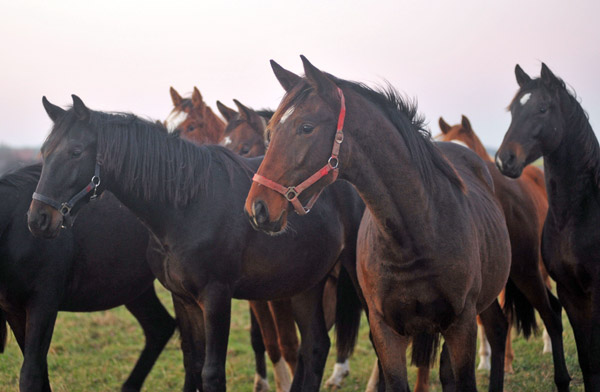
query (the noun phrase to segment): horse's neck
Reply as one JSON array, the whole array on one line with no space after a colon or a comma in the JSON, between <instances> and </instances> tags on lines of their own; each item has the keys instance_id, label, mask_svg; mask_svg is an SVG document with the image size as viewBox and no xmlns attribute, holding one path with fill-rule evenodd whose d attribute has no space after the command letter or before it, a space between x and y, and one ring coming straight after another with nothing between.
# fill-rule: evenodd
<instances>
[{"instance_id":1,"label":"horse's neck","mask_svg":"<svg viewBox=\"0 0 600 392\"><path fill-rule=\"evenodd\" d=\"M359 128L372 130L360 137L360 149L353 149L352 162L357 163L350 168L348 174L344 176L344 167L340 168L341 175L345 177L355 186L373 217L379 231L407 251L420 253L431 246L432 233L436 232L432 212L434 201L412 160L410 154L401 137L395 129L382 130L379 124L361 124Z\"/></svg>"},{"instance_id":2,"label":"horse's neck","mask_svg":"<svg viewBox=\"0 0 600 392\"><path fill-rule=\"evenodd\" d=\"M560 222L565 223L570 213L578 210L587 195L598 195L598 172L600 168L600 150L597 140L588 121L582 126L568 128L559 147L552 153L544 156L544 163L546 186L548 194L549 209ZM582 152L591 150L592 148L592 153L588 155Z\"/></svg>"}]
</instances>

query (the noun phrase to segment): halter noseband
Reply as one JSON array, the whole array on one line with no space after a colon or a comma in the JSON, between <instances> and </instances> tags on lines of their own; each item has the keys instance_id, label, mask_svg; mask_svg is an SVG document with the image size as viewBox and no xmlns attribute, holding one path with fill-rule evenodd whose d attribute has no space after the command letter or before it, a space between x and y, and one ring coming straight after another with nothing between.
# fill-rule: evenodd
<instances>
[{"instance_id":1,"label":"halter noseband","mask_svg":"<svg viewBox=\"0 0 600 392\"><path fill-rule=\"evenodd\" d=\"M69 216L71 211L75 204L88 194L93 191L93 194L90 199L91 201L97 197L97 188L100 184L100 164L96 160L95 171L89 183L80 191L73 196L69 201L61 203L56 201L53 199L36 192L33 193L32 198L33 200L37 200L53 207L65 218Z\"/></svg>"},{"instance_id":2,"label":"halter noseband","mask_svg":"<svg viewBox=\"0 0 600 392\"><path fill-rule=\"evenodd\" d=\"M253 175L253 181L265 186L283 195L293 206L296 212L300 215L306 215L315 203L324 188L312 197L309 201L306 206L302 206L298 198L301 193L316 182L333 171L333 179L331 183L335 182L337 178L339 170L339 161L338 157L340 148L344 138L343 132L343 128L346 110L345 103L345 99L342 91L338 86L337 90L340 97L341 104L338 122L331 155L326 165L297 186L292 186L286 187L264 177L258 174Z\"/></svg>"}]
</instances>

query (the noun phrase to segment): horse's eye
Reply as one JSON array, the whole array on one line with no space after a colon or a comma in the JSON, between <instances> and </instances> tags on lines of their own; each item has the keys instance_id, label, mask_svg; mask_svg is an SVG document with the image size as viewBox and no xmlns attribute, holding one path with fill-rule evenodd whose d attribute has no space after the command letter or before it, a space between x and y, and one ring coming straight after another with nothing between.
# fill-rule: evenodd
<instances>
[{"instance_id":1,"label":"horse's eye","mask_svg":"<svg viewBox=\"0 0 600 392\"><path fill-rule=\"evenodd\" d=\"M545 105L541 105L539 108L540 113L545 113L548 109L549 108Z\"/></svg>"},{"instance_id":2,"label":"horse's eye","mask_svg":"<svg viewBox=\"0 0 600 392\"><path fill-rule=\"evenodd\" d=\"M80 156L81 156L82 152L82 150L78 149L76 149L71 152L71 156L74 158L76 158Z\"/></svg>"},{"instance_id":3,"label":"horse's eye","mask_svg":"<svg viewBox=\"0 0 600 392\"><path fill-rule=\"evenodd\" d=\"M239 154L241 155L245 155L250 151L250 147L246 144L243 144L241 148Z\"/></svg>"},{"instance_id":4,"label":"horse's eye","mask_svg":"<svg viewBox=\"0 0 600 392\"><path fill-rule=\"evenodd\" d=\"M314 130L315 126L311 124L302 124L299 129L299 132L303 134L309 134Z\"/></svg>"},{"instance_id":5,"label":"horse's eye","mask_svg":"<svg viewBox=\"0 0 600 392\"><path fill-rule=\"evenodd\" d=\"M191 132L194 131L195 128L194 125L189 125L187 128L187 132Z\"/></svg>"}]
</instances>

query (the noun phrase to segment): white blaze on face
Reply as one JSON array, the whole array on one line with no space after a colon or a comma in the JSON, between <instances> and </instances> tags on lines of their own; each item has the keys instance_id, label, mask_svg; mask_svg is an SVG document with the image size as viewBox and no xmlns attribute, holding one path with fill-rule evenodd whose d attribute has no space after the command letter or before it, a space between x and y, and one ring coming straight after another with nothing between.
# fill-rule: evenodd
<instances>
[{"instance_id":1,"label":"white blaze on face","mask_svg":"<svg viewBox=\"0 0 600 392\"><path fill-rule=\"evenodd\" d=\"M523 106L528 102L531 97L532 93L526 93L521 97L519 101L522 106Z\"/></svg>"},{"instance_id":2,"label":"white blaze on face","mask_svg":"<svg viewBox=\"0 0 600 392\"><path fill-rule=\"evenodd\" d=\"M231 137L230 136L226 136L221 143L223 146L227 146L232 143Z\"/></svg>"},{"instance_id":3,"label":"white blaze on face","mask_svg":"<svg viewBox=\"0 0 600 392\"><path fill-rule=\"evenodd\" d=\"M290 115L294 112L295 108L296 107L292 106L282 115L280 122L282 124L288 119Z\"/></svg>"},{"instance_id":4,"label":"white blaze on face","mask_svg":"<svg viewBox=\"0 0 600 392\"><path fill-rule=\"evenodd\" d=\"M174 109L165 121L165 124L169 132L172 132L181 124L187 119L188 115L188 113L181 111L175 111Z\"/></svg>"}]
</instances>

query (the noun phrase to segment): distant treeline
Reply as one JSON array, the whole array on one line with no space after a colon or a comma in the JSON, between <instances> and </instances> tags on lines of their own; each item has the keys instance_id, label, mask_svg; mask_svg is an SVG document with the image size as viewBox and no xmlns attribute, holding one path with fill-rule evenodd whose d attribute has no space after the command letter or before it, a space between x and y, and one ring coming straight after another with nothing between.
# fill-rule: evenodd
<instances>
[{"instance_id":1,"label":"distant treeline","mask_svg":"<svg viewBox=\"0 0 600 392\"><path fill-rule=\"evenodd\" d=\"M31 148L13 148L0 145L0 175L1 175L27 165L40 161L39 149Z\"/></svg>"}]
</instances>

